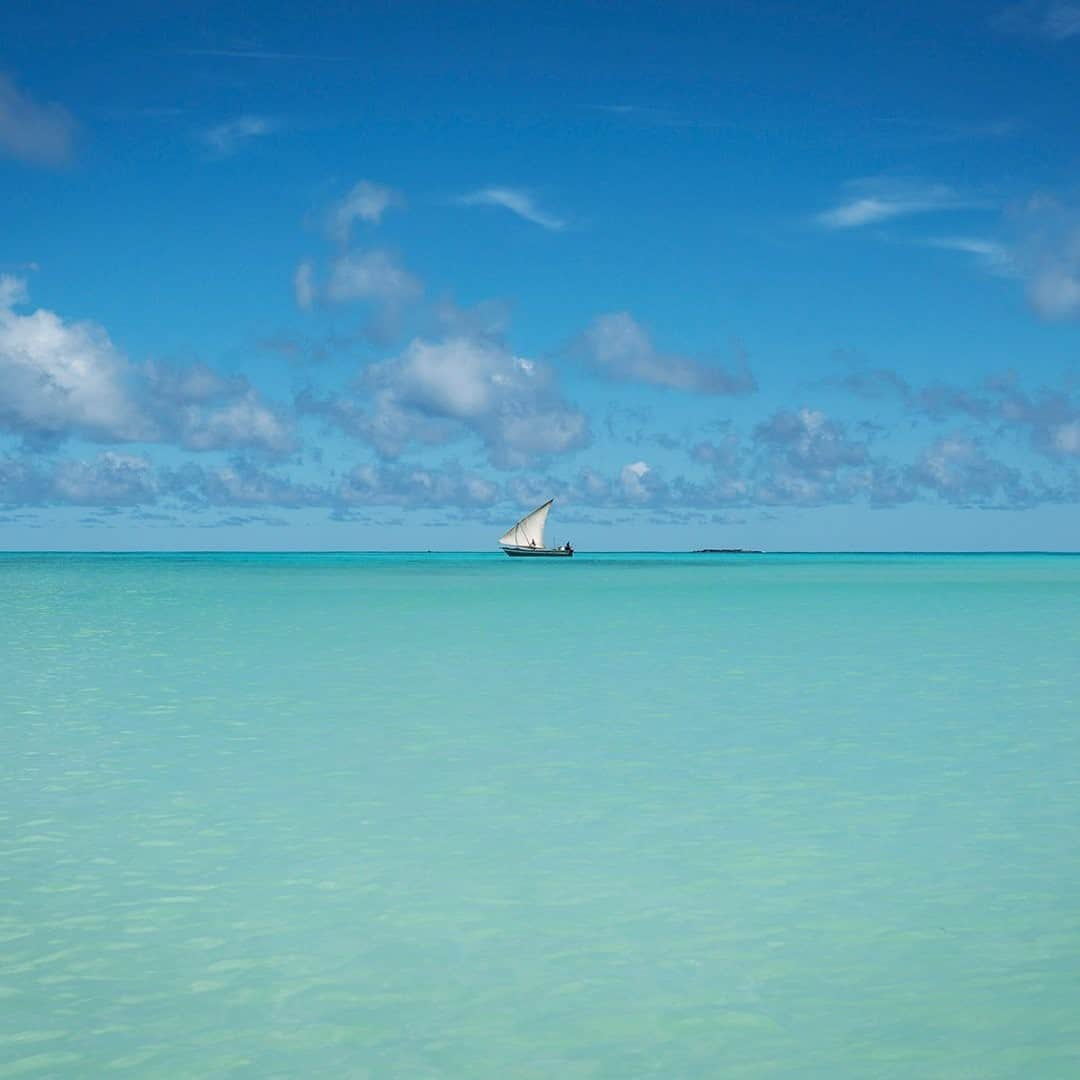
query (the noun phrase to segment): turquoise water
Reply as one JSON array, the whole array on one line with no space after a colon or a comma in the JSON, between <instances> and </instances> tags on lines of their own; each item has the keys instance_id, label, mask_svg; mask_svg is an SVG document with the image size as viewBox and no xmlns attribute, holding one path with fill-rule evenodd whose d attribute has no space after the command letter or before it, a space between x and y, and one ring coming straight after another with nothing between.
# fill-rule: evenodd
<instances>
[{"instance_id":1,"label":"turquoise water","mask_svg":"<svg viewBox=\"0 0 1080 1080\"><path fill-rule=\"evenodd\" d=\"M571 561L512 560L493 556L0 556L0 1076L629 1078L634 1077L1076 1077L1080 1052L1080 556L579 556Z\"/></svg>"}]
</instances>

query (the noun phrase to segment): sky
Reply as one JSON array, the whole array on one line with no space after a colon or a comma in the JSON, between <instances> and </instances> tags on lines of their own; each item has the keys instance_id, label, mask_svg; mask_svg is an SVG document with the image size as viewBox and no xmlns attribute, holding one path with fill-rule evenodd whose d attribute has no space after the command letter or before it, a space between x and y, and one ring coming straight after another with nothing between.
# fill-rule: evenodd
<instances>
[{"instance_id":1,"label":"sky","mask_svg":"<svg viewBox=\"0 0 1080 1080\"><path fill-rule=\"evenodd\" d=\"M490 550L514 519L553 496L549 538L586 551L747 547L771 550L1080 550L1080 0L926 3L690 3L154 2L81 4L7 0L0 11L0 548L11 550Z\"/></svg>"}]
</instances>

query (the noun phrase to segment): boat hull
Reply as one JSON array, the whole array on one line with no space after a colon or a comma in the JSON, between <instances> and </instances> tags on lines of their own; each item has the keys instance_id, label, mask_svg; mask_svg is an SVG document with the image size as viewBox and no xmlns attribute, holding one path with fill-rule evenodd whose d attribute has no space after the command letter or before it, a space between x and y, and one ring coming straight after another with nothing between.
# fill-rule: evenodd
<instances>
[{"instance_id":1,"label":"boat hull","mask_svg":"<svg viewBox=\"0 0 1080 1080\"><path fill-rule=\"evenodd\" d=\"M574 551L563 548L550 549L525 546L502 545L502 549L508 556L515 557L572 557Z\"/></svg>"}]
</instances>

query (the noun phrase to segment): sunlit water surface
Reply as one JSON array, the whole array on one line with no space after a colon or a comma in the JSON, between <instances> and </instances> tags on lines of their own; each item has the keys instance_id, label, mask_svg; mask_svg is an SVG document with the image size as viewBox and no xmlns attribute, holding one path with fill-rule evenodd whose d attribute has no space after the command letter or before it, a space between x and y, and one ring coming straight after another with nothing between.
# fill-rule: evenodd
<instances>
[{"instance_id":1,"label":"sunlit water surface","mask_svg":"<svg viewBox=\"0 0 1080 1080\"><path fill-rule=\"evenodd\" d=\"M571 561L510 560L495 556L0 556L0 1076L633 1078L746 1077L1077 1077L1080 1069L1080 557L580 556Z\"/></svg>"}]
</instances>

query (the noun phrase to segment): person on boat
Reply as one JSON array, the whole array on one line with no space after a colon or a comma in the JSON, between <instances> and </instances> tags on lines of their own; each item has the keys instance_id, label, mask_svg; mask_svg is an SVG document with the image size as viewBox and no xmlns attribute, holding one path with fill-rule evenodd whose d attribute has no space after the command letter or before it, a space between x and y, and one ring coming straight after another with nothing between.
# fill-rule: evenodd
<instances>
[{"instance_id":1,"label":"person on boat","mask_svg":"<svg viewBox=\"0 0 1080 1080\"><path fill-rule=\"evenodd\" d=\"M565 542L565 550L568 554L572 554L573 550L569 541Z\"/></svg>"},{"instance_id":2,"label":"person on boat","mask_svg":"<svg viewBox=\"0 0 1080 1080\"><path fill-rule=\"evenodd\" d=\"M534 538L530 538L530 547L535 548L536 546L536 542Z\"/></svg>"}]
</instances>

